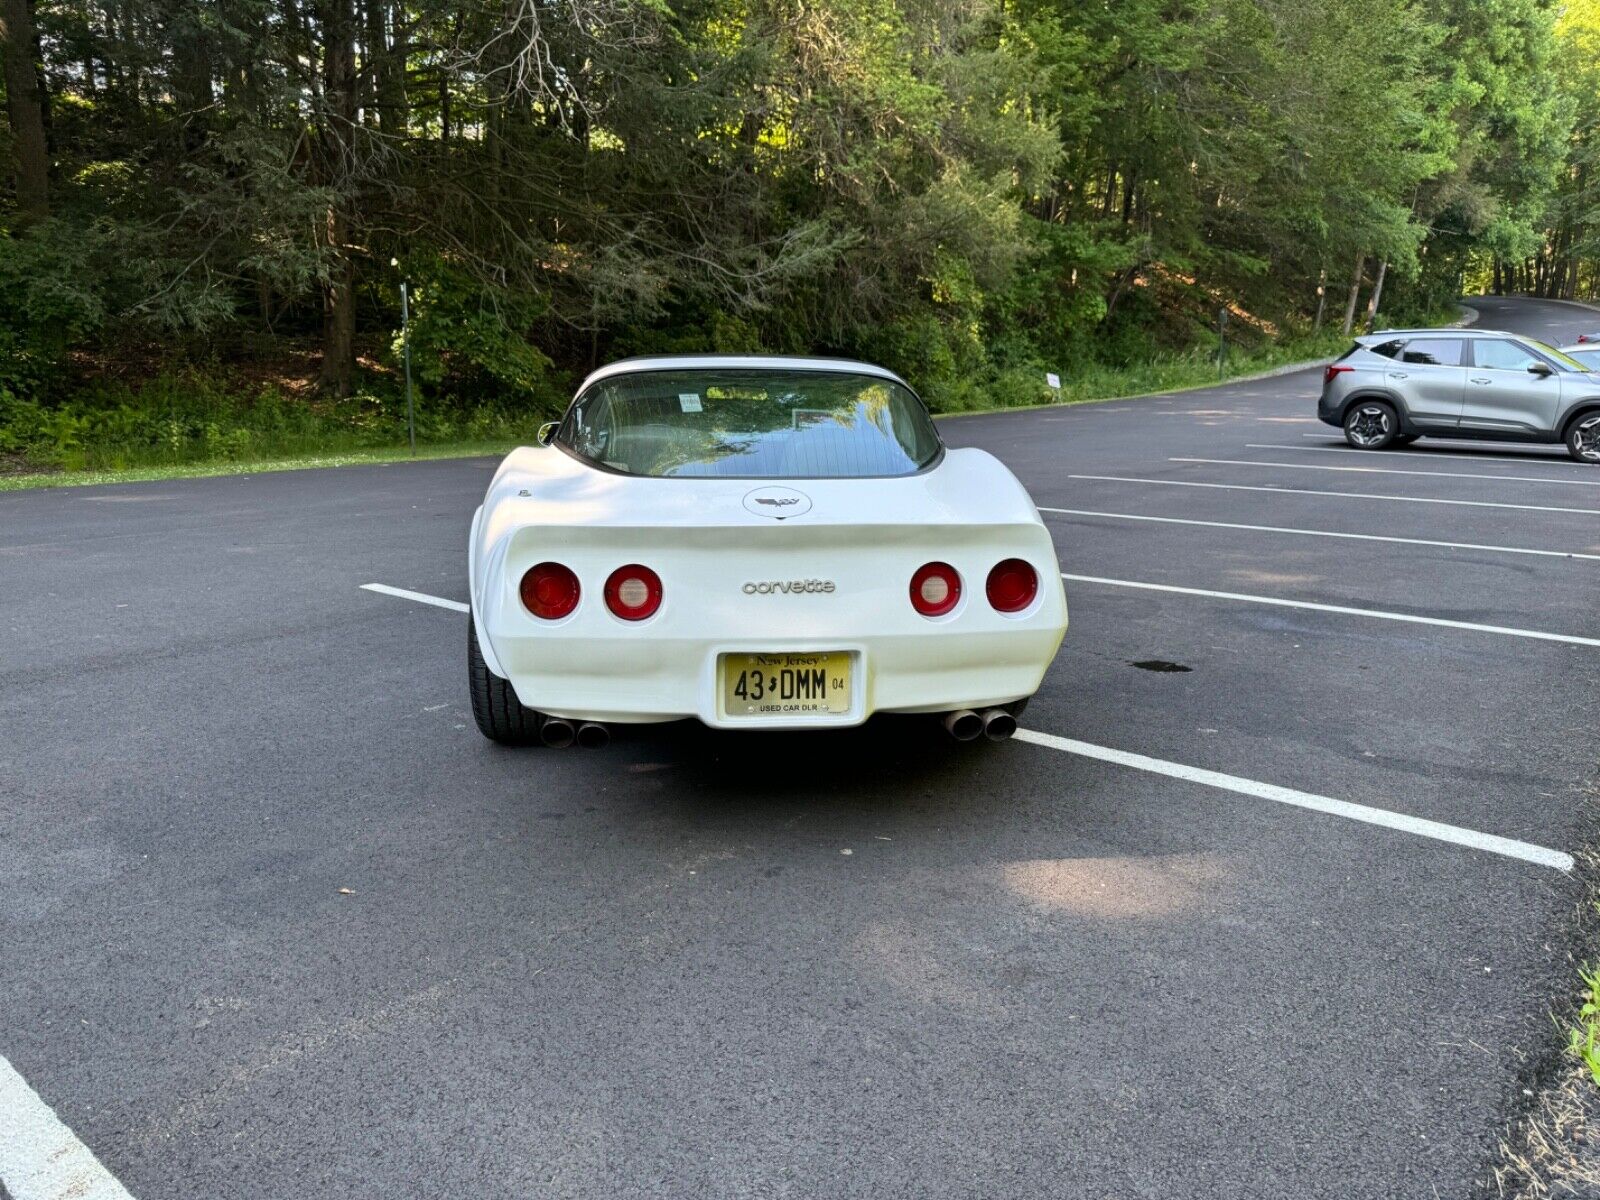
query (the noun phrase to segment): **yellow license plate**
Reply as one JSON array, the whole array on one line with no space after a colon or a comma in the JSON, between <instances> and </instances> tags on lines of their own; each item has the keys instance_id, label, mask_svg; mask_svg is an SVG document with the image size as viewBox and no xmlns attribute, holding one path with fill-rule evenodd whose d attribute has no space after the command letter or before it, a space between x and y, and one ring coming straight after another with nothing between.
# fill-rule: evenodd
<instances>
[{"instance_id":1,"label":"yellow license plate","mask_svg":"<svg viewBox=\"0 0 1600 1200\"><path fill-rule=\"evenodd\" d=\"M721 683L724 713L729 717L758 717L842 714L850 710L852 655L843 651L763 654L726 654L721 659Z\"/></svg>"}]
</instances>

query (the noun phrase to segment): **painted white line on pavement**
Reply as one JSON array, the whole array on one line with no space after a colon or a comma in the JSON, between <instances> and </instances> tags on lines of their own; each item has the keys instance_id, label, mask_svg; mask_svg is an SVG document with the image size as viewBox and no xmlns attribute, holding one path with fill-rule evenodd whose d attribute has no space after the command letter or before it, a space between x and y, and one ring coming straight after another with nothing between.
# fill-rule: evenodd
<instances>
[{"instance_id":1,"label":"painted white line on pavement","mask_svg":"<svg viewBox=\"0 0 1600 1200\"><path fill-rule=\"evenodd\" d=\"M1473 479L1477 480L1530 482L1553 485L1600 487L1600 479L1554 479L1546 477L1532 477L1436 471L1419 471L1394 468L1366 467L1300 463L1284 463L1255 460L1240 460L1187 457L1170 457L1168 461L1222 465L1247 465L1286 469L1329 471L1351 473L1374 473L1432 477Z\"/></svg>"},{"instance_id":2,"label":"painted white line on pavement","mask_svg":"<svg viewBox=\"0 0 1600 1200\"><path fill-rule=\"evenodd\" d=\"M1020 728L1013 734L1017 740L1164 776L1390 828L1570 872L1574 864L1570 854L1498 836L1207 770ZM447 608L466 608L456 602L420 593L375 584L363 586L368 590ZM1118 583L1089 577L1063 574L1064 579L1089 582ZM119 1190L105 1195L104 1200L127 1196ZM1231 598L1260 599L1253 597L1233 597L1226 593L1201 593ZM14 1200L35 1200L14 1192ZM84 1193L93 1200L101 1200L99 1194ZM1128 584L1137 587L1158 587L1162 585ZM1161 590L1188 591L1193 589L1163 588ZM0 1101L0 1115L7 1111ZM1329 606L1299 605L1322 608Z\"/></svg>"},{"instance_id":3,"label":"painted white line on pavement","mask_svg":"<svg viewBox=\"0 0 1600 1200\"><path fill-rule=\"evenodd\" d=\"M1562 466L1585 467L1566 455L1559 443L1543 443L1512 440L1478 439L1451 437L1434 437L1426 440L1431 450L1405 450L1387 449L1380 452L1357 449L1346 444L1321 446L1316 448L1369 454L1381 453L1385 456L1404 454L1424 457L1445 455L1474 458L1483 461L1495 461L1471 450L1445 449L1446 445L1472 447L1502 451L1506 462L1548 463ZM1335 429L1320 433L1301 433L1302 438L1330 439L1344 444L1343 436ZM1541 454L1534 452L1541 446L1561 453Z\"/></svg>"},{"instance_id":4,"label":"painted white line on pavement","mask_svg":"<svg viewBox=\"0 0 1600 1200\"><path fill-rule=\"evenodd\" d=\"M1069 474L1066 478L1077 479L1230 490L1243 490L1284 495L1299 495L1348 499L1419 503L1589 515L1600 515L1600 509L1574 508L1492 502L1362 493L1352 493L1270 486L1228 484L1183 480L1175 480L1105 475Z\"/></svg>"},{"instance_id":5,"label":"painted white line on pavement","mask_svg":"<svg viewBox=\"0 0 1600 1200\"><path fill-rule=\"evenodd\" d=\"M1018 729L1013 736L1016 740L1133 769L1425 837L1569 872L1575 866L1571 856L1558 850L1378 808L1362 805L1070 739L1029 729Z\"/></svg>"},{"instance_id":6,"label":"painted white line on pavement","mask_svg":"<svg viewBox=\"0 0 1600 1200\"><path fill-rule=\"evenodd\" d=\"M38 1095L5 1058L0 1055L0 1181L13 1200L132 1200L131 1196Z\"/></svg>"},{"instance_id":7,"label":"painted white line on pavement","mask_svg":"<svg viewBox=\"0 0 1600 1200\"><path fill-rule=\"evenodd\" d=\"M1286 444L1246 444L1247 448L1261 448L1302 452L1356 454L1384 460L1393 457L1407 457L1428 459L1461 458L1484 465L1525 466L1571 468L1581 471L1593 470L1589 465L1574 461L1567 456L1510 453L1499 455L1486 455L1480 452L1439 449L1421 450L1406 450L1388 449L1381 451L1362 450L1346 445L1330 445L1310 446ZM1484 442L1481 446L1506 451L1528 443ZM1461 444L1462 439L1448 439ZM1303 434L1304 438L1318 435Z\"/></svg>"},{"instance_id":8,"label":"painted white line on pavement","mask_svg":"<svg viewBox=\"0 0 1600 1200\"><path fill-rule=\"evenodd\" d=\"M1063 573L1062 579L1101 585L1155 591L1332 613L1419 624L1568 644L1600 647L1600 639L1510 627L1506 627L1349 606L1335 605L1265 596Z\"/></svg>"},{"instance_id":9,"label":"painted white line on pavement","mask_svg":"<svg viewBox=\"0 0 1600 1200\"><path fill-rule=\"evenodd\" d=\"M360 584L362 589L381 594L413 601L463 613L468 612L470 608L467 604L435 596L376 583Z\"/></svg>"},{"instance_id":10,"label":"painted white line on pavement","mask_svg":"<svg viewBox=\"0 0 1600 1200\"><path fill-rule=\"evenodd\" d=\"M1040 506L1038 511L1048 513L1240 530L1390 543L1596 561L1600 561L1600 554L1593 554L1518 547L1497 546L1403 537L1256 525L1237 523L1048 507Z\"/></svg>"}]
</instances>

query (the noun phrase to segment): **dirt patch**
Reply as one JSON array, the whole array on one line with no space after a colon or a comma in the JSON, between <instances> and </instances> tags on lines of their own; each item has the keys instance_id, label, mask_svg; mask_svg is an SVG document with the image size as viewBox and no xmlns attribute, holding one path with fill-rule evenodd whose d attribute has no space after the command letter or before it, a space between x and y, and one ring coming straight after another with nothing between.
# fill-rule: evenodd
<instances>
[{"instance_id":1,"label":"dirt patch","mask_svg":"<svg viewBox=\"0 0 1600 1200\"><path fill-rule=\"evenodd\" d=\"M18 453L0 453L0 477L23 475L30 475L46 473L52 469L30 462L25 456Z\"/></svg>"},{"instance_id":2,"label":"dirt patch","mask_svg":"<svg viewBox=\"0 0 1600 1200\"><path fill-rule=\"evenodd\" d=\"M1519 1085L1524 1103L1499 1140L1499 1152L1479 1195L1497 1200L1539 1200L1580 1197L1600 1199L1600 1086L1580 1055L1567 1048L1566 1040L1580 1021L1579 1010L1586 997L1580 967L1600 961L1600 846L1592 846L1576 855L1578 870L1586 882L1585 895L1574 915L1569 937L1571 986L1567 994L1553 1000L1546 1054L1529 1068ZM1592 786L1586 798L1592 813L1600 807L1600 788Z\"/></svg>"}]
</instances>

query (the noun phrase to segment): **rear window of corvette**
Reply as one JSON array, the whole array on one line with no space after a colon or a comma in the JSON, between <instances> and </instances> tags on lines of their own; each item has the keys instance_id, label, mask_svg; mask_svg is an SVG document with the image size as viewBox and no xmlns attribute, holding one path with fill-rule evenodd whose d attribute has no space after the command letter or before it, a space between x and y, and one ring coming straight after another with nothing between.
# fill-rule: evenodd
<instances>
[{"instance_id":1,"label":"rear window of corvette","mask_svg":"<svg viewBox=\"0 0 1600 1200\"><path fill-rule=\"evenodd\" d=\"M883 477L915 474L936 462L943 447L923 402L901 384L878 376L833 371L733 368L642 371L607 377L588 388L571 407L554 440L571 453L605 470L646 477L721 477L775 479Z\"/></svg>"}]
</instances>

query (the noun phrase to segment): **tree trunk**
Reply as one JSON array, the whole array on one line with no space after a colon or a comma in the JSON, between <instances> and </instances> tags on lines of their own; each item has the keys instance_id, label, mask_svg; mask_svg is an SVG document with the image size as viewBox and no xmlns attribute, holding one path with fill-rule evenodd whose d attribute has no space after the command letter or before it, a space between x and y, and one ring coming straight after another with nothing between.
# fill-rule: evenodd
<instances>
[{"instance_id":1,"label":"tree trunk","mask_svg":"<svg viewBox=\"0 0 1600 1200\"><path fill-rule=\"evenodd\" d=\"M197 153L205 143L215 97L213 86L211 49L207 35L189 16L169 30L173 53L172 89L180 121L182 144L187 155Z\"/></svg>"},{"instance_id":2,"label":"tree trunk","mask_svg":"<svg viewBox=\"0 0 1600 1200\"><path fill-rule=\"evenodd\" d=\"M1365 254L1362 252L1357 254L1354 270L1352 277L1345 310L1342 331L1344 335L1349 336L1353 326L1356 307L1359 296L1359 290L1365 263Z\"/></svg>"},{"instance_id":3,"label":"tree trunk","mask_svg":"<svg viewBox=\"0 0 1600 1200\"><path fill-rule=\"evenodd\" d=\"M354 264L348 253L346 224L340 206L330 205L327 216L329 245L338 248L338 257L323 288L324 315L322 336L323 358L319 379L320 386L338 396L347 396L351 391L355 361L355 325Z\"/></svg>"},{"instance_id":4,"label":"tree trunk","mask_svg":"<svg viewBox=\"0 0 1600 1200\"><path fill-rule=\"evenodd\" d=\"M451 95L449 86L450 70L446 65L441 64L438 68L439 74L439 102L441 121L441 140L445 145L449 144L451 137ZM453 20L451 44L459 47L462 27L462 10L458 7Z\"/></svg>"},{"instance_id":5,"label":"tree trunk","mask_svg":"<svg viewBox=\"0 0 1600 1200\"><path fill-rule=\"evenodd\" d=\"M385 135L396 137L405 135L407 120L404 76L406 48L401 27L403 15L396 13L387 0L365 0L365 11L367 52L372 59L371 73L374 84L374 100L379 128Z\"/></svg>"},{"instance_id":6,"label":"tree trunk","mask_svg":"<svg viewBox=\"0 0 1600 1200\"><path fill-rule=\"evenodd\" d=\"M355 24L353 0L318 0L318 22L323 35L323 102L318 146L322 179L333 191L334 198L329 204L324 232L331 262L323 287L323 358L319 380L322 387L340 396L350 394L355 362L355 274L347 210L348 194L352 190L351 153L356 130L358 81L355 66Z\"/></svg>"},{"instance_id":7,"label":"tree trunk","mask_svg":"<svg viewBox=\"0 0 1600 1200\"><path fill-rule=\"evenodd\" d=\"M1323 325L1327 295L1326 282L1326 268L1322 268L1319 272L1319 277L1316 291L1317 297L1317 304L1313 328L1313 334L1319 333Z\"/></svg>"},{"instance_id":8,"label":"tree trunk","mask_svg":"<svg viewBox=\"0 0 1600 1200\"><path fill-rule=\"evenodd\" d=\"M30 0L0 0L0 64L6 89L8 118L13 138L17 209L23 224L49 216L49 167L41 84L35 60L35 33Z\"/></svg>"},{"instance_id":9,"label":"tree trunk","mask_svg":"<svg viewBox=\"0 0 1600 1200\"><path fill-rule=\"evenodd\" d=\"M1387 268L1387 259L1380 261L1380 266L1369 301L1365 325L1366 332L1371 333L1374 327L1381 299Z\"/></svg>"}]
</instances>

